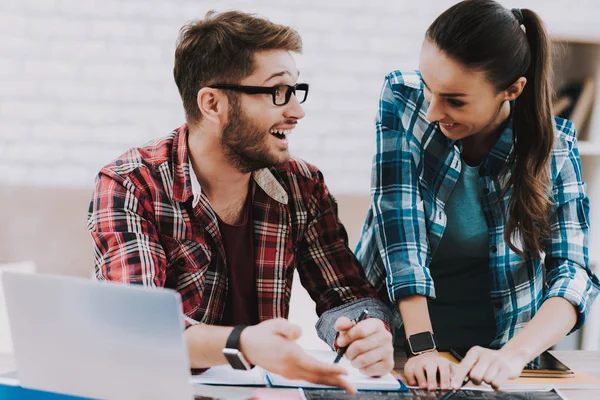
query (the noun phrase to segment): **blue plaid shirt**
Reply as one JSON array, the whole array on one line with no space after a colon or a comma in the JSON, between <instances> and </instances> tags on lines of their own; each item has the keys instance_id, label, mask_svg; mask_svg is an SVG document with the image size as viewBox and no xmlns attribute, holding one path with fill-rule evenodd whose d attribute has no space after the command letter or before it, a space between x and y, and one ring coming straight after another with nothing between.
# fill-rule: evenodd
<instances>
[{"instance_id":1,"label":"blue plaid shirt","mask_svg":"<svg viewBox=\"0 0 600 400\"><path fill-rule=\"evenodd\" d=\"M435 123L429 123L425 117L428 105L423 95L423 85L418 71L407 73L396 71L386 77L382 90L376 122L377 149L374 157L371 194L373 198L356 252L370 280L381 293L386 291L398 318L397 300L417 294L435 299L435 289L429 268L432 255L439 244L447 223L444 207L461 172L461 143L446 138ZM495 309L497 333L491 347L501 347L529 322L547 297L563 297L578 309L578 320L574 330L581 327L600 288L600 282L590 269L588 259L589 200L585 193L574 127L570 121L556 118L555 142L551 160L551 176L553 206L551 218L551 236L545 243L545 260L532 257L522 258L511 250L503 238L511 189L501 198L507 177L503 170L513 149L513 130L510 122L480 167L479 176L483 210L489 230L489 254L492 279L491 300Z\"/></svg>"}]
</instances>

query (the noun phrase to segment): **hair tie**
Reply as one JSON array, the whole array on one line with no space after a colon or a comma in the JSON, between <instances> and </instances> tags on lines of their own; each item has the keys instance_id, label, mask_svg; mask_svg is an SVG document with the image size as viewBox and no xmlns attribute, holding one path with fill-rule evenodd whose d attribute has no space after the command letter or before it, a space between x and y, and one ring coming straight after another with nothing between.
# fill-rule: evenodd
<instances>
[{"instance_id":1,"label":"hair tie","mask_svg":"<svg viewBox=\"0 0 600 400\"><path fill-rule=\"evenodd\" d=\"M523 25L524 19L522 12L520 8L515 8L511 9L512 12L516 18L519 24L519 25Z\"/></svg>"}]
</instances>

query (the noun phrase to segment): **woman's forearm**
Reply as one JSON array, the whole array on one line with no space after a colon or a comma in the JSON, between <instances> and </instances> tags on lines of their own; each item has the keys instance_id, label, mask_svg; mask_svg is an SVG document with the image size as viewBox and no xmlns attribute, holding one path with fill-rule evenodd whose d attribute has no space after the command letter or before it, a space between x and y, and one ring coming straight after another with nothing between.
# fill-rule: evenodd
<instances>
[{"instance_id":1,"label":"woman's forearm","mask_svg":"<svg viewBox=\"0 0 600 400\"><path fill-rule=\"evenodd\" d=\"M420 295L414 295L398 301L399 310L402 317L405 333L407 338L411 335L422 332L428 331L432 332L432 326L428 310L427 297Z\"/></svg>"},{"instance_id":2,"label":"woman's forearm","mask_svg":"<svg viewBox=\"0 0 600 400\"><path fill-rule=\"evenodd\" d=\"M577 321L578 314L574 306L564 298L556 297L551 297L544 302L532 320L516 335L504 346L502 350L521 356L528 362L561 340L573 328Z\"/></svg>"}]
</instances>

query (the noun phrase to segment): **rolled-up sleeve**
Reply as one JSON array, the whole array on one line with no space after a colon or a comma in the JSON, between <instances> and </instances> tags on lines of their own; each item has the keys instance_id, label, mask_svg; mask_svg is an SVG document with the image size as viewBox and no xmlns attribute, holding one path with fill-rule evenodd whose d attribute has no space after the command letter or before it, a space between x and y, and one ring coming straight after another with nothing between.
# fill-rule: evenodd
<instances>
[{"instance_id":1,"label":"rolled-up sleeve","mask_svg":"<svg viewBox=\"0 0 600 400\"><path fill-rule=\"evenodd\" d=\"M411 132L406 132L402 123L402 118L417 118L412 100L404 98L388 76L385 81L381 94L378 113L376 117L376 151L373 161L372 183L371 188L373 199L371 210L373 218L373 235L385 273L388 296L393 303L403 298L416 294L435 298L435 291L429 269L429 252L424 205L418 183L418 175L413 151L419 152L420 144Z\"/></svg>"},{"instance_id":2,"label":"rolled-up sleeve","mask_svg":"<svg viewBox=\"0 0 600 400\"><path fill-rule=\"evenodd\" d=\"M554 185L553 192L554 209L550 220L551 232L546 244L546 256L545 260L547 292L545 298L556 297L562 297L569 301L578 310L578 320L572 331L579 329L584 323L592 304L600 289L600 283L596 275L592 271L589 264L588 249L589 213L589 200L585 192L585 184L582 178L581 163L575 139L567 159L561 167Z\"/></svg>"}]
</instances>

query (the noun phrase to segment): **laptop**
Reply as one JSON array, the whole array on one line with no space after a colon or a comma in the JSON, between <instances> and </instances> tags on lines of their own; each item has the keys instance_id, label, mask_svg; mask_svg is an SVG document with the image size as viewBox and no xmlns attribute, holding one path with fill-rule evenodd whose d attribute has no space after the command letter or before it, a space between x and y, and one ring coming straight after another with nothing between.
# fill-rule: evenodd
<instances>
[{"instance_id":1,"label":"laptop","mask_svg":"<svg viewBox=\"0 0 600 400\"><path fill-rule=\"evenodd\" d=\"M63 276L21 274L14 272L4 272L3 281L19 383L26 388L103 399L192 399L192 388L189 382L190 374L187 352L183 337L184 326L180 295L173 290L149 288L132 285L95 281Z\"/></svg>"}]
</instances>

